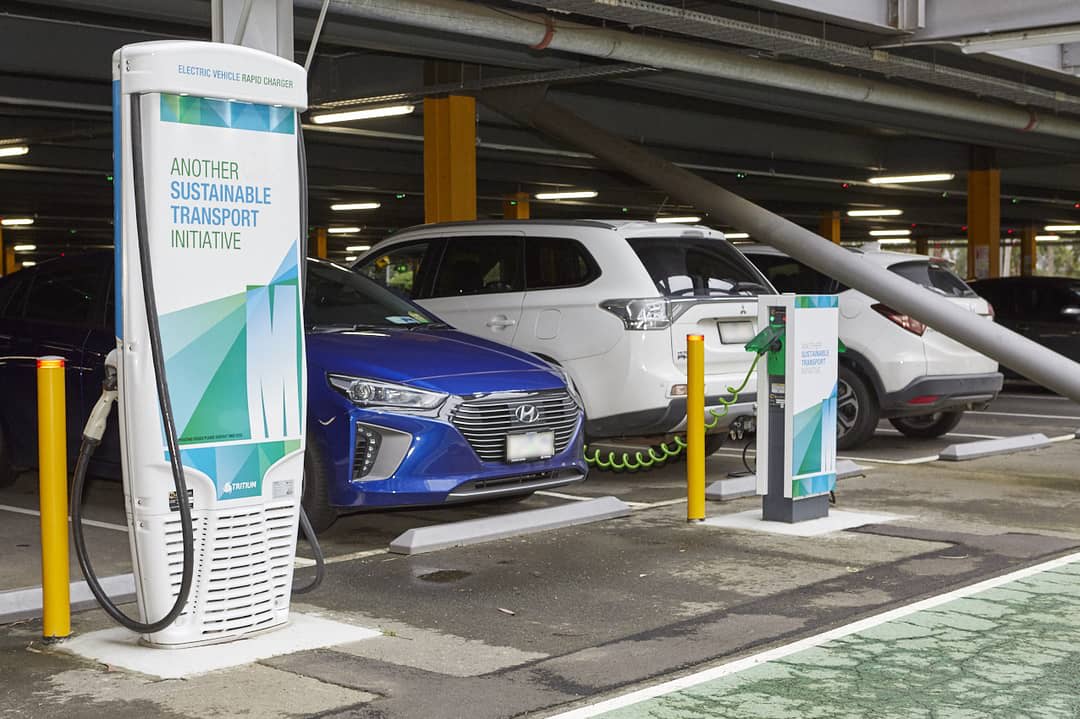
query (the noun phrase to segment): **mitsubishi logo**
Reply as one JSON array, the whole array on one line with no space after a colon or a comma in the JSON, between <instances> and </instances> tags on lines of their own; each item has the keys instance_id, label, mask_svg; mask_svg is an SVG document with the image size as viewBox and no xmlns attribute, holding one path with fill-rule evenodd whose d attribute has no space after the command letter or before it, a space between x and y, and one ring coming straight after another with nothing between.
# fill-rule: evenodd
<instances>
[{"instance_id":1,"label":"mitsubishi logo","mask_svg":"<svg viewBox=\"0 0 1080 719\"><path fill-rule=\"evenodd\" d=\"M513 414L514 418L520 423L529 424L536 422L540 417L540 411L536 406L529 404L524 404L515 408Z\"/></svg>"}]
</instances>

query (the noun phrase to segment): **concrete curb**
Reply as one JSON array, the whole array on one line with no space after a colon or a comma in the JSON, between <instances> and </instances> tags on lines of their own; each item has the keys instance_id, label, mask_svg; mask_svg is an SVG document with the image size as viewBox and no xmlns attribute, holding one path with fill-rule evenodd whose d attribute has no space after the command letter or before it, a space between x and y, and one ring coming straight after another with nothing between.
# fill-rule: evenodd
<instances>
[{"instance_id":1,"label":"concrete curb","mask_svg":"<svg viewBox=\"0 0 1080 719\"><path fill-rule=\"evenodd\" d=\"M1004 438L949 445L939 455L939 459L947 461L962 461L1038 448L1051 444L1049 440L1043 433L1037 433Z\"/></svg>"},{"instance_id":2,"label":"concrete curb","mask_svg":"<svg viewBox=\"0 0 1080 719\"><path fill-rule=\"evenodd\" d=\"M569 503L555 507L514 513L493 517L462 521L411 529L394 539L388 549L392 553L409 555L436 551L457 546L463 546L570 526L629 516L631 512L631 507L612 495L586 501Z\"/></svg>"},{"instance_id":3,"label":"concrete curb","mask_svg":"<svg viewBox=\"0 0 1080 719\"><path fill-rule=\"evenodd\" d=\"M837 479L845 479L860 476L865 476L866 469L852 460L841 459L836 460L836 471Z\"/></svg>"},{"instance_id":4,"label":"concrete curb","mask_svg":"<svg viewBox=\"0 0 1080 719\"><path fill-rule=\"evenodd\" d=\"M0 623L5 623L42 617L42 590L40 586L0 592ZM102 578L100 582L105 591L115 603L119 604L134 601L135 597L134 576L130 573ZM79 611L96 607L97 603L85 581L77 581L70 584L70 598L72 611Z\"/></svg>"}]
</instances>

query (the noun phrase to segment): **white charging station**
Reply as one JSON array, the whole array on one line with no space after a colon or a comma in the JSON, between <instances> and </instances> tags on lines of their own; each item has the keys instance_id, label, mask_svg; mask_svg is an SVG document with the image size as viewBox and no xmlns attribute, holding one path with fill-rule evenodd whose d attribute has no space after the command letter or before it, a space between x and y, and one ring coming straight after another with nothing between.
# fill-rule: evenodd
<instances>
[{"instance_id":1,"label":"white charging station","mask_svg":"<svg viewBox=\"0 0 1080 719\"><path fill-rule=\"evenodd\" d=\"M181 526L170 460L155 383L139 250L140 226L148 240L165 372L194 525L194 571L189 600L172 626L143 637L150 645L176 647L218 642L282 626L288 619L302 481L306 407L306 370L300 287L303 223L298 113L306 108L306 74L301 66L273 55L241 46L202 42L152 42L127 46L114 53L114 126L116 209L116 287L119 409L125 493L138 606L144 622L168 613L179 591L182 560Z\"/></svg>"},{"instance_id":2,"label":"white charging station","mask_svg":"<svg viewBox=\"0 0 1080 719\"><path fill-rule=\"evenodd\" d=\"M768 342L767 371L758 370L758 407L756 443L757 491L763 498L763 520L793 523L828 516L828 494L834 489L836 480L836 428L838 353L838 301L835 295L787 295L758 297L759 323Z\"/></svg>"}]
</instances>

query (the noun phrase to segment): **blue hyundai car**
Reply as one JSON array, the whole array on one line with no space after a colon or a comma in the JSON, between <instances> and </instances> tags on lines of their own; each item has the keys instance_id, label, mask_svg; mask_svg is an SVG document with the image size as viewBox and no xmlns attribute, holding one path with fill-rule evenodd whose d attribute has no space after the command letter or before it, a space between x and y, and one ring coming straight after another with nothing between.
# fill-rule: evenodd
<instances>
[{"instance_id":1,"label":"blue hyundai car","mask_svg":"<svg viewBox=\"0 0 1080 719\"><path fill-rule=\"evenodd\" d=\"M357 509L423 506L523 495L584 480L587 472L583 457L581 404L560 370L531 355L454 330L422 308L350 270L325 261L309 259L305 302L308 360L308 433L303 503L317 532L327 529L341 513ZM112 254L101 253L50 260L0 279L0 356L60 355L67 358L68 438L72 457L77 451L83 424L100 392L105 355L114 347ZM36 464L36 398L32 363L0 362L0 485L13 481L18 468ZM90 469L99 475L120 476L119 438L113 421Z\"/></svg>"}]
</instances>

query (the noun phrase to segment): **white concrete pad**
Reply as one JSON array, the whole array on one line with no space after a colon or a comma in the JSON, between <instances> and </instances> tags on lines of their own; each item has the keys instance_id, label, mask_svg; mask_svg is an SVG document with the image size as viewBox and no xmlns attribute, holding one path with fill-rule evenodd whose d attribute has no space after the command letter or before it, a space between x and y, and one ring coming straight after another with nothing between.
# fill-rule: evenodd
<instances>
[{"instance_id":1,"label":"white concrete pad","mask_svg":"<svg viewBox=\"0 0 1080 719\"><path fill-rule=\"evenodd\" d=\"M631 507L614 496L609 496L542 509L525 511L478 519L434 525L407 530L391 542L389 552L410 555L440 550L452 547L470 545L504 538L627 516L631 515Z\"/></svg>"},{"instance_id":2,"label":"white concrete pad","mask_svg":"<svg viewBox=\"0 0 1080 719\"><path fill-rule=\"evenodd\" d=\"M783 522L768 522L761 519L762 512L759 508L743 512L723 515L707 519L700 524L704 526L757 531L792 536L818 536L861 526L899 520L907 517L896 515L830 509L828 517L790 524Z\"/></svg>"},{"instance_id":3,"label":"white concrete pad","mask_svg":"<svg viewBox=\"0 0 1080 719\"><path fill-rule=\"evenodd\" d=\"M1026 450L1039 448L1050 444L1050 440L1042 433L1035 433L1010 437L956 444L947 447L940 453L939 459L949 461L959 461L970 460L994 455L1011 453Z\"/></svg>"},{"instance_id":4,"label":"white concrete pad","mask_svg":"<svg viewBox=\"0 0 1080 719\"><path fill-rule=\"evenodd\" d=\"M364 640L382 636L380 631L292 612L289 624L282 629L231 642L191 648L173 649L148 647L141 644L139 635L119 627L77 636L56 647L61 650L103 663L166 679L181 678L251 663L270 657Z\"/></svg>"},{"instance_id":5,"label":"white concrete pad","mask_svg":"<svg viewBox=\"0 0 1080 719\"><path fill-rule=\"evenodd\" d=\"M42 588L38 586L29 588L0 592L0 623L12 622L30 618L42 617ZM100 582L107 595L117 604L133 601L135 597L135 589L133 575L130 573L102 578ZM72 611L79 611L97 606L97 602L84 580L70 583L70 602Z\"/></svg>"}]
</instances>

